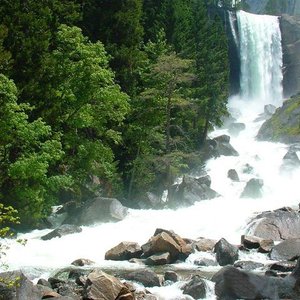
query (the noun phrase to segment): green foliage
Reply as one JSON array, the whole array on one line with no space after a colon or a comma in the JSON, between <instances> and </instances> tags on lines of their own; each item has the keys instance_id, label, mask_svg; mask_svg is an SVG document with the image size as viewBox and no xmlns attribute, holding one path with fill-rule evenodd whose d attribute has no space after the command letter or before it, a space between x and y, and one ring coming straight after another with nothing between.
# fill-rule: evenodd
<instances>
[{"instance_id":1,"label":"green foliage","mask_svg":"<svg viewBox=\"0 0 300 300\"><path fill-rule=\"evenodd\" d=\"M120 127L129 109L127 95L121 92L119 86L114 83L114 75L108 66L108 58L104 46L100 42L92 43L83 35L78 27L69 27L63 24L57 33L56 48L50 53L45 61L43 80L46 84L44 89L47 105L47 110L40 106L41 113L45 119L54 129L62 134L63 149L66 154L62 162L66 167L66 173L74 177L78 186L85 185L91 175L100 177L103 181L112 183L116 178L116 167L112 146L121 143Z\"/></svg>"},{"instance_id":2,"label":"green foliage","mask_svg":"<svg viewBox=\"0 0 300 300\"><path fill-rule=\"evenodd\" d=\"M19 224L19 217L17 216L18 212L11 206L4 206L1 202L0 205L0 237L3 238L8 236L12 236L12 234L10 231L10 227L7 225L12 224Z\"/></svg>"},{"instance_id":3,"label":"green foliage","mask_svg":"<svg viewBox=\"0 0 300 300\"><path fill-rule=\"evenodd\" d=\"M31 108L27 105L19 105L17 102L17 91L16 87L12 81L7 79L4 75L0 75L0 126L1 130L0 135L0 198L2 203L14 206L19 212L22 223L27 224L39 219L46 214L55 202L54 196L61 186L69 184L69 178L59 175L51 176L50 170L58 160L60 160L63 154L59 137L52 134L50 126L48 126L40 119L30 122L26 112Z\"/></svg>"},{"instance_id":4,"label":"green foliage","mask_svg":"<svg viewBox=\"0 0 300 300\"><path fill-rule=\"evenodd\" d=\"M196 121L197 125L196 132L201 143L205 140L208 130L215 125L220 126L222 122L222 117L227 114L227 104L229 84L229 74L228 47L226 35L221 21L217 15L212 19L208 17L205 5L200 1L194 1L194 29L196 48L196 71L198 83L194 95L195 102L198 107L198 117Z\"/></svg>"}]
</instances>

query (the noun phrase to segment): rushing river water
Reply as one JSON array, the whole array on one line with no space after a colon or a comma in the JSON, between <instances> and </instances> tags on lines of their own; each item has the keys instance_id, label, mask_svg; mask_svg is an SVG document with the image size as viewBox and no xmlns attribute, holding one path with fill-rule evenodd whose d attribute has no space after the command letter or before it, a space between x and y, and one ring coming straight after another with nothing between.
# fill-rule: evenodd
<instances>
[{"instance_id":1,"label":"rushing river water","mask_svg":"<svg viewBox=\"0 0 300 300\"><path fill-rule=\"evenodd\" d=\"M200 201L191 207L174 210L130 210L129 214L124 220L117 223L96 224L92 226L84 227L82 232L46 241L39 239L51 230L34 231L18 237L28 240L25 247L13 241L8 241L9 247L5 260L10 269L21 269L32 279L49 276L58 268L69 266L72 261L79 258L87 258L95 261L97 266L106 268L133 269L139 267L135 264L124 262L113 262L104 260L105 252L122 241L132 241L144 244L153 234L156 228L162 228L172 230L183 237L195 239L199 237L204 237L216 239L225 238L232 243L239 244L241 234L245 233L247 221L257 212L274 209L284 206L296 206L300 200L298 193L299 188L300 168L283 174L280 170L283 157L287 151L288 146L281 143L259 142L254 139L262 122L254 121L259 114L263 112L265 104L271 103L276 106L280 106L282 101L281 72L282 63L281 40L278 18L267 16L257 16L239 12L238 17L240 53L241 57L241 95L229 99L229 109L238 122L244 123L247 127L239 135L231 137L231 144L238 152L240 156L228 157L222 156L218 158L209 160L206 165L206 169L212 180L212 188L222 196L211 200ZM241 193L247 181L253 177L263 179L264 183L262 198L256 199L239 198ZM166 287L148 289L162 299L176 299L181 293L180 282ZM200 268L193 264L195 258L209 254L197 253L190 256L185 262L174 266L175 270L199 270ZM235 169L239 174L240 182L232 182L227 176L228 169ZM223 134L228 134L228 129L218 129L211 133L211 138ZM209 283L209 291L207 299L215 299L213 292L213 284ZM254 260L266 260L265 255L256 255ZM252 171L248 173L244 172L246 164L252 166Z\"/></svg>"}]
</instances>

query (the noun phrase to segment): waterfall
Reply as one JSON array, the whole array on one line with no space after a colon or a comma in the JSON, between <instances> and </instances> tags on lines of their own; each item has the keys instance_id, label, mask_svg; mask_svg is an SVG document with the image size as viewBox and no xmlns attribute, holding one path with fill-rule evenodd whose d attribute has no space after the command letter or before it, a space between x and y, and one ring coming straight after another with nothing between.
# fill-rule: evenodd
<instances>
[{"instance_id":1,"label":"waterfall","mask_svg":"<svg viewBox=\"0 0 300 300\"><path fill-rule=\"evenodd\" d=\"M241 11L237 13L239 36L239 45L241 61L241 91L239 99L229 99L229 108L234 112L239 111L234 122L245 123L245 129L240 133L231 137L230 143L238 152L239 156L222 156L208 160L204 169L211 178L211 188L218 192L220 196L209 200L198 201L192 206L176 209L148 210L129 209L129 215L123 220L116 223L101 223L83 227L81 232L45 241L40 238L52 229L37 230L24 234L19 234L18 238L28 241L25 246L12 239L5 241L8 247L4 261L10 269L20 269L32 279L47 278L56 273L59 268L69 268L72 261L79 258L86 258L95 261L95 267L111 270L134 270L142 267L138 264L121 261L105 261L105 252L123 241L133 241L143 246L158 228L172 230L183 237L197 240L200 236L217 240L223 238L234 244L239 244L241 235L245 233L245 226L251 217L258 212L275 209L285 206L297 207L299 200L299 189L300 167L286 174L280 172L283 157L289 148L285 144L255 141L255 137L262 122L256 122L257 111L252 113L252 105L259 108L258 113L262 111L264 104L280 105L282 100L282 58L281 39L278 18L273 16L258 16ZM192 274L200 270L210 276L218 267L199 267L195 262L200 258L215 259L214 253L196 252L187 257L185 262L167 266L168 269ZM160 287L146 288L161 300L185 299L181 289L183 280L173 284ZM263 196L259 199L239 198L247 182L254 177L264 181ZM253 260L265 263L270 258L265 254L250 252L241 252L240 260ZM239 176L240 181L231 181L227 175L229 169L235 169ZM213 283L209 282L206 300L215 300ZM227 128L221 128L209 134L212 138L229 132Z\"/></svg>"},{"instance_id":2,"label":"waterfall","mask_svg":"<svg viewBox=\"0 0 300 300\"><path fill-rule=\"evenodd\" d=\"M251 100L256 100L266 104L270 103L277 106L281 104L283 92L282 89L282 56L281 35L278 16L256 15L242 11L238 11L237 15L240 44L240 56L241 66L240 83L241 89L240 94L241 98Z\"/></svg>"}]
</instances>

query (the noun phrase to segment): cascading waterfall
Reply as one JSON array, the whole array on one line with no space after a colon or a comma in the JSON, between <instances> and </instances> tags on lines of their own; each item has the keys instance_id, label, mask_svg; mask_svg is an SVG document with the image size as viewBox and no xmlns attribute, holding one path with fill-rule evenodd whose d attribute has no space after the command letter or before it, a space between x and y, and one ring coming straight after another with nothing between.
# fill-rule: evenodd
<instances>
[{"instance_id":1,"label":"cascading waterfall","mask_svg":"<svg viewBox=\"0 0 300 300\"><path fill-rule=\"evenodd\" d=\"M237 16L240 40L240 50L241 72L240 78L241 94L242 99L257 100L267 104L271 103L277 106L281 104L282 98L282 57L281 34L278 17L265 15L255 15L242 11L238 11Z\"/></svg>"},{"instance_id":2,"label":"cascading waterfall","mask_svg":"<svg viewBox=\"0 0 300 300\"><path fill-rule=\"evenodd\" d=\"M51 230L39 230L19 236L28 240L25 247L12 240L8 241L10 248L7 252L6 262L11 269L21 269L31 278L47 277L51 274L55 273L55 269L68 266L74 260L81 257L87 258L95 261L97 266L109 268L123 268L130 269L139 268L136 263L104 261L104 253L122 241L132 241L143 244L152 236L156 228L163 228L173 230L183 237L196 239L201 236L216 239L225 238L232 243L239 243L241 234L245 233L244 227L251 216L260 211L278 208L282 206L298 204L298 179L300 175L299 168L285 176L280 173L282 158L287 150L287 145L254 141L256 133L262 122L254 122L258 112L262 112L265 104L272 103L277 106L281 104L282 99L281 74L282 57L279 26L277 17L267 16L256 16L242 12L238 12L239 40L242 67L241 74L241 96L229 100L229 108L237 117L237 122L242 122L246 124L246 129L237 136L231 136L231 144L239 152L239 156L222 156L216 159L212 159L207 162L206 169L212 180L212 188L222 196L217 198L198 202L194 206L175 210L131 210L128 216L124 220L117 223L95 224L94 226L84 227L82 232L46 241L39 238ZM254 177L262 178L264 182L263 198L259 199L240 198L241 193L247 181ZM180 299L182 292L179 288L182 282L160 288L148 288L152 293L158 296L158 300L169 300ZM174 269L200 270L194 263L195 259L212 254L202 253L194 253L183 263L173 266ZM234 169L239 173L240 182L232 182L227 176L228 169ZM224 127L211 133L211 137L229 133ZM209 282L209 292L206 299L215 299L213 292L213 284ZM268 258L262 254L255 254L255 261L264 261ZM246 163L252 166L252 172L244 172ZM254 259L248 255L240 259ZM254 102L255 109L252 114L252 107Z\"/></svg>"}]
</instances>

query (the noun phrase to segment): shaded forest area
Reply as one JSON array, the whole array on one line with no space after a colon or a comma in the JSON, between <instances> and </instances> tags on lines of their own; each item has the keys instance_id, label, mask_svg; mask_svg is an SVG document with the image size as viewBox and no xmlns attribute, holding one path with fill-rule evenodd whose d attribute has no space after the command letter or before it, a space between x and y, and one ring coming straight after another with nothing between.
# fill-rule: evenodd
<instances>
[{"instance_id":1,"label":"shaded forest area","mask_svg":"<svg viewBox=\"0 0 300 300\"><path fill-rule=\"evenodd\" d=\"M228 95L229 75L228 48L226 35L221 19L211 8L214 1L191 0L15 0L1 0L0 8L0 202L6 206L17 208L23 225L34 226L51 211L51 206L73 200L79 203L97 195L115 197L132 207L149 190L159 195L172 184L175 177L202 163L201 148L211 127L220 124L227 112L226 107Z\"/></svg>"}]
</instances>

